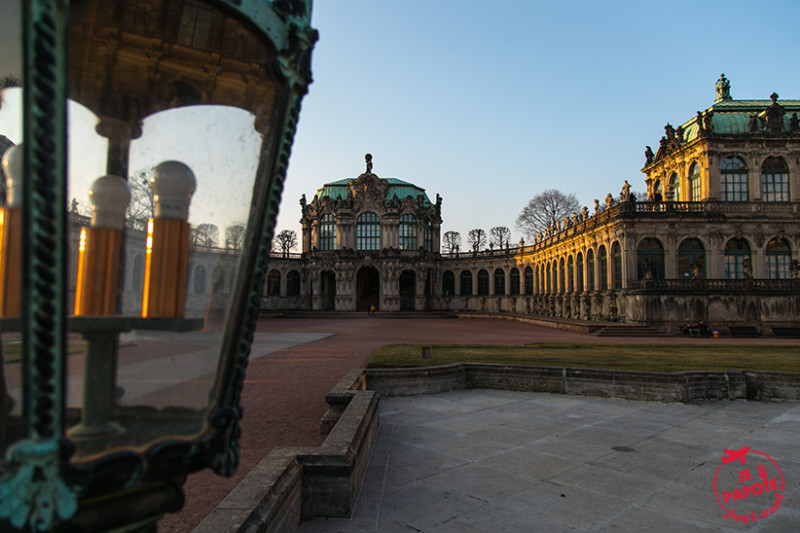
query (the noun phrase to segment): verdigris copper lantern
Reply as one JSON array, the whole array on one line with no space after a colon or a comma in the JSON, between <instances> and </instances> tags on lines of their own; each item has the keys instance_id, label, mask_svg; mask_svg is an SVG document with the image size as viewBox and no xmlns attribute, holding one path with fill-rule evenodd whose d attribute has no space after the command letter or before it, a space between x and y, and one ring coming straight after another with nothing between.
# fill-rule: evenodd
<instances>
[{"instance_id":1,"label":"verdigris copper lantern","mask_svg":"<svg viewBox=\"0 0 800 533\"><path fill-rule=\"evenodd\" d=\"M206 468L230 476L237 467L241 388L255 325L277 211L302 98L310 82L310 55L317 34L310 26L311 0L157 0L146 2L95 0L27 0L4 4L3 17L18 17L20 32L2 36L6 72L0 71L0 146L4 159L0 203L0 326L4 364L0 376L0 531L152 531L159 517L182 506L185 475Z\"/></svg>"}]
</instances>

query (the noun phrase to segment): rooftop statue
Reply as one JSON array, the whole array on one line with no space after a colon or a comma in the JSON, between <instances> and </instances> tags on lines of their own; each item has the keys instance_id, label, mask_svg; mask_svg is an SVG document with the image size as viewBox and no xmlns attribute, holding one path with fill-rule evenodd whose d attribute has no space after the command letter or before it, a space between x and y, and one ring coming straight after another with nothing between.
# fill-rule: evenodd
<instances>
[{"instance_id":1,"label":"rooftop statue","mask_svg":"<svg viewBox=\"0 0 800 533\"><path fill-rule=\"evenodd\" d=\"M372 155L368 153L365 155L366 165L366 173L371 175L373 166L372 161Z\"/></svg>"},{"instance_id":2,"label":"rooftop statue","mask_svg":"<svg viewBox=\"0 0 800 533\"><path fill-rule=\"evenodd\" d=\"M723 73L720 77L716 84L716 102L732 100L730 93L730 82Z\"/></svg>"}]
</instances>

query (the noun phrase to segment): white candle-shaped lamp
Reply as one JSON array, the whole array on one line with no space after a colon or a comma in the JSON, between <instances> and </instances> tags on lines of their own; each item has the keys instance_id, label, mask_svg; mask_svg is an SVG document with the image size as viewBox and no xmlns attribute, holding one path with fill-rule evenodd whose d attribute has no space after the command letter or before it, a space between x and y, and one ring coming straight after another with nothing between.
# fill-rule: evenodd
<instances>
[{"instance_id":1,"label":"white candle-shaped lamp","mask_svg":"<svg viewBox=\"0 0 800 533\"><path fill-rule=\"evenodd\" d=\"M24 173L22 147L18 145L10 148L4 153L2 160L2 170L6 180L6 206L0 209L0 317L8 318L20 316L21 308L21 301L22 241L21 237L22 221L22 182Z\"/></svg>"},{"instance_id":2,"label":"white candle-shaped lamp","mask_svg":"<svg viewBox=\"0 0 800 533\"><path fill-rule=\"evenodd\" d=\"M111 315L115 313L121 242L125 211L131 197L130 189L126 181L119 176L107 175L96 179L89 191L89 196L92 207L91 226L80 229L79 256L75 308L75 315Z\"/></svg>"},{"instance_id":3,"label":"white candle-shaped lamp","mask_svg":"<svg viewBox=\"0 0 800 533\"><path fill-rule=\"evenodd\" d=\"M190 227L188 221L190 201L196 186L195 176L187 165L176 161L167 161L156 166L150 179L150 183L154 196L154 217L148 221L148 228L142 317L171 318L184 317L188 275L188 258Z\"/></svg>"}]
</instances>

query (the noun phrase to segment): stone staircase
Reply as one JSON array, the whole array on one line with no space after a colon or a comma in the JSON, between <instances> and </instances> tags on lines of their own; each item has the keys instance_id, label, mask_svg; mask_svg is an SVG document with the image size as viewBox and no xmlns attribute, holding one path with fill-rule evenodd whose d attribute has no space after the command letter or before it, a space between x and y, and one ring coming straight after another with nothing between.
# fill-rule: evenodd
<instances>
[{"instance_id":1,"label":"stone staircase","mask_svg":"<svg viewBox=\"0 0 800 533\"><path fill-rule=\"evenodd\" d=\"M621 324L614 324L605 326L594 331L593 334L600 337L672 337L673 335L659 331L657 328L645 325Z\"/></svg>"}]
</instances>

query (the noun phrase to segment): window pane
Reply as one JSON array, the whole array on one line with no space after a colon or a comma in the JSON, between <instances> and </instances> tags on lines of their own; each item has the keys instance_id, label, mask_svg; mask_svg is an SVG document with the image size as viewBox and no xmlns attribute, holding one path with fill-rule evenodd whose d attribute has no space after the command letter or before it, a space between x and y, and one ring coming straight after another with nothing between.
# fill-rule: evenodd
<instances>
[{"instance_id":1,"label":"window pane","mask_svg":"<svg viewBox=\"0 0 800 533\"><path fill-rule=\"evenodd\" d=\"M357 221L356 244L357 250L380 250L380 221L377 214L370 212L365 212L358 217Z\"/></svg>"}]
</instances>

